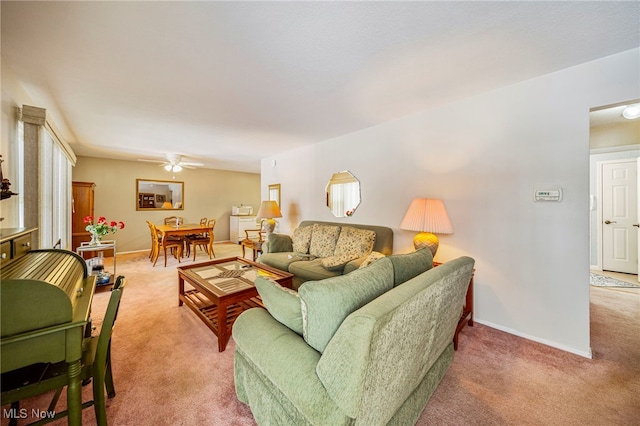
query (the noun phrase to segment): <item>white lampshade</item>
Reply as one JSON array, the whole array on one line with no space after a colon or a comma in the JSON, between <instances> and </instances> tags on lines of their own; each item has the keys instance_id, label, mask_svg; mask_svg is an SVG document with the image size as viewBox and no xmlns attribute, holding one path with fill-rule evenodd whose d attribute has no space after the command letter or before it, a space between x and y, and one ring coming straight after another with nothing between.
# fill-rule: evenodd
<instances>
[{"instance_id":1,"label":"white lampshade","mask_svg":"<svg viewBox=\"0 0 640 426\"><path fill-rule=\"evenodd\" d=\"M259 210L257 214L257 219L262 219L281 218L282 214L279 208L277 203L274 201L262 201Z\"/></svg>"},{"instance_id":2,"label":"white lampshade","mask_svg":"<svg viewBox=\"0 0 640 426\"><path fill-rule=\"evenodd\" d=\"M444 205L440 199L415 198L412 202L403 219L400 226L401 229L422 232L429 232L439 234L453 234L453 228Z\"/></svg>"}]
</instances>

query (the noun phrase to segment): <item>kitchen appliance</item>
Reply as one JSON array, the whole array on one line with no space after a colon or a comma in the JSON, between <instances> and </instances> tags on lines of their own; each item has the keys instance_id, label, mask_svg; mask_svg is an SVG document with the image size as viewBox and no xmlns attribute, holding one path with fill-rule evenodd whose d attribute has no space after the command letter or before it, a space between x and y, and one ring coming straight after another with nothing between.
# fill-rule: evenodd
<instances>
[{"instance_id":1,"label":"kitchen appliance","mask_svg":"<svg viewBox=\"0 0 640 426\"><path fill-rule=\"evenodd\" d=\"M240 205L242 206L232 206L232 212L231 214L235 216L249 216L253 215L253 207L251 206L244 206Z\"/></svg>"}]
</instances>

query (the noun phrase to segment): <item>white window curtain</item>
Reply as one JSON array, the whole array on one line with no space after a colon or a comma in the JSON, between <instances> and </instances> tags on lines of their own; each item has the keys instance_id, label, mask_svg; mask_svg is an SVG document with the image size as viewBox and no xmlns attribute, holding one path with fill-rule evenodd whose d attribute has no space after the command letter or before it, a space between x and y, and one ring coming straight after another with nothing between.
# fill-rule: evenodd
<instances>
[{"instance_id":1,"label":"white window curtain","mask_svg":"<svg viewBox=\"0 0 640 426\"><path fill-rule=\"evenodd\" d=\"M347 210L352 209L359 204L359 199L360 195L359 190L359 184L352 182L347 183L333 184L331 186L331 210L337 218L347 216Z\"/></svg>"},{"instance_id":2,"label":"white window curtain","mask_svg":"<svg viewBox=\"0 0 640 426\"><path fill-rule=\"evenodd\" d=\"M39 217L40 248L53 248L60 240L60 248L70 249L71 245L70 237L71 235L72 163L62 146L48 126L41 128L39 148L39 204L40 208Z\"/></svg>"},{"instance_id":3,"label":"white window curtain","mask_svg":"<svg viewBox=\"0 0 640 426\"><path fill-rule=\"evenodd\" d=\"M25 203L24 198L25 198L24 189L24 167L19 167L18 173L19 173L17 185L18 193L18 207L19 227L25 227L25 222L24 207ZM24 123L18 119L18 129L17 150L18 164L23 165L25 164L24 146Z\"/></svg>"}]
</instances>

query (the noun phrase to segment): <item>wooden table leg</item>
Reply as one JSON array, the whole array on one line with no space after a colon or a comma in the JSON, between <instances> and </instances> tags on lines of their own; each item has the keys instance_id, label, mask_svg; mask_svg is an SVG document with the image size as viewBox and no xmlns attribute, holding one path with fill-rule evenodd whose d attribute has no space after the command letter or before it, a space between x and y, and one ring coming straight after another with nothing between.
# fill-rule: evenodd
<instances>
[{"instance_id":1,"label":"wooden table leg","mask_svg":"<svg viewBox=\"0 0 640 426\"><path fill-rule=\"evenodd\" d=\"M220 303L218 306L218 340L219 352L223 352L226 348L229 338L227 326L227 307L226 303Z\"/></svg>"},{"instance_id":2,"label":"wooden table leg","mask_svg":"<svg viewBox=\"0 0 640 426\"><path fill-rule=\"evenodd\" d=\"M179 292L178 297L178 306L182 306L183 304L182 296L184 295L184 280L179 274L179 279L178 288Z\"/></svg>"},{"instance_id":3,"label":"wooden table leg","mask_svg":"<svg viewBox=\"0 0 640 426\"><path fill-rule=\"evenodd\" d=\"M458 346L458 335L459 333L465 325L473 326L473 292L474 294L473 284L474 276L472 274L467 291L464 305L462 314L455 331L453 340L454 346L454 350L457 350Z\"/></svg>"}]
</instances>

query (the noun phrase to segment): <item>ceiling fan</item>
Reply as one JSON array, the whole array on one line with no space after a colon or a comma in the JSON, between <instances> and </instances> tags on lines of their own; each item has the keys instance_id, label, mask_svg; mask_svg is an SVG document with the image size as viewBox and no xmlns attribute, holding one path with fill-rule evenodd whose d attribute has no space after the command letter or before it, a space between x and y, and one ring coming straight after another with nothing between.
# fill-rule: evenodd
<instances>
[{"instance_id":1,"label":"ceiling fan","mask_svg":"<svg viewBox=\"0 0 640 426\"><path fill-rule=\"evenodd\" d=\"M179 154L168 153L166 155L167 161L158 160L142 159L138 159L138 161L159 163L166 171L179 172L184 168L190 168L203 167L205 164L193 162L182 161L183 156Z\"/></svg>"}]
</instances>

